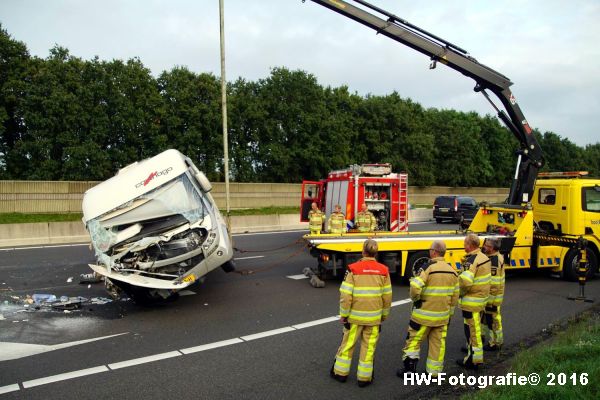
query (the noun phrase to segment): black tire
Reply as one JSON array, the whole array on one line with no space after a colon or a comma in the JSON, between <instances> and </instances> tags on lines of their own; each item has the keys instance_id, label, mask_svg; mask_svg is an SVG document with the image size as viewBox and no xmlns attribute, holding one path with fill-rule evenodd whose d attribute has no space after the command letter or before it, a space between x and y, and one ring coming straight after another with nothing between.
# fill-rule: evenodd
<instances>
[{"instance_id":1,"label":"black tire","mask_svg":"<svg viewBox=\"0 0 600 400\"><path fill-rule=\"evenodd\" d=\"M407 262L404 273L404 277L407 281L418 273L429 260L429 251L418 251L410 255Z\"/></svg>"},{"instance_id":2,"label":"black tire","mask_svg":"<svg viewBox=\"0 0 600 400\"><path fill-rule=\"evenodd\" d=\"M567 253L564 260L563 271L563 276L566 280L571 281L578 281L578 264L577 260L578 254L578 250L574 249L570 249ZM589 247L586 248L587 258L588 261L586 265L586 279L592 279L594 275L598 270L598 260L597 256L593 250Z\"/></svg>"},{"instance_id":3,"label":"black tire","mask_svg":"<svg viewBox=\"0 0 600 400\"><path fill-rule=\"evenodd\" d=\"M435 218L435 220L437 224L441 224L442 223L442 219L440 218Z\"/></svg>"}]
</instances>

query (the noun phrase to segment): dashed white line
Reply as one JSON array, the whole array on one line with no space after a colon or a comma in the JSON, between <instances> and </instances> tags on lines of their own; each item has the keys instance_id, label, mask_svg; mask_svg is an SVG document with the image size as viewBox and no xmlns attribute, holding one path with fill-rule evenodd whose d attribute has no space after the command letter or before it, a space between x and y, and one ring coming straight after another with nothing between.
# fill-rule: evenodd
<instances>
[{"instance_id":1,"label":"dashed white line","mask_svg":"<svg viewBox=\"0 0 600 400\"><path fill-rule=\"evenodd\" d=\"M290 326L291 327L286 327L258 333L250 335L240 337L241 339L245 341L249 341L263 338L271 336L285 333L293 331L297 330L296 329Z\"/></svg>"},{"instance_id":2,"label":"dashed white line","mask_svg":"<svg viewBox=\"0 0 600 400\"><path fill-rule=\"evenodd\" d=\"M81 370L69 372L52 376L37 379L23 382L23 388L29 388L42 385L56 382L71 379L95 374L110 371L106 366L102 365L103 366L99 366Z\"/></svg>"},{"instance_id":3,"label":"dashed white line","mask_svg":"<svg viewBox=\"0 0 600 400\"><path fill-rule=\"evenodd\" d=\"M248 256L250 257L246 257L234 258L234 261L243 260L255 259L259 258L263 258L266 256Z\"/></svg>"},{"instance_id":4,"label":"dashed white line","mask_svg":"<svg viewBox=\"0 0 600 400\"><path fill-rule=\"evenodd\" d=\"M183 355L181 352L177 351L168 352L149 356L128 360L124 361L110 364L107 366L112 370L114 370L142 364L161 360L179 356Z\"/></svg>"},{"instance_id":5,"label":"dashed white line","mask_svg":"<svg viewBox=\"0 0 600 400\"><path fill-rule=\"evenodd\" d=\"M291 326L297 330L301 329L319 325L331 322L338 321L340 317L336 316L334 317L330 317L312 321L295 325Z\"/></svg>"},{"instance_id":6,"label":"dashed white line","mask_svg":"<svg viewBox=\"0 0 600 400\"><path fill-rule=\"evenodd\" d=\"M339 316L333 316L294 325L230 339L206 344L179 350L118 362L86 369L78 370L37 379L26 381L22 383L23 388L28 388L56 382L85 376L109 371L138 365L194 353L242 343L263 338L295 331L339 320ZM7 393L20 390L18 383L0 387L0 394ZM410 303L410 298L392 302L392 307Z\"/></svg>"},{"instance_id":7,"label":"dashed white line","mask_svg":"<svg viewBox=\"0 0 600 400\"><path fill-rule=\"evenodd\" d=\"M18 384L10 384L12 385L8 385L0 387L0 394L2 394L16 391L20 390L20 388Z\"/></svg>"},{"instance_id":8,"label":"dashed white line","mask_svg":"<svg viewBox=\"0 0 600 400\"><path fill-rule=\"evenodd\" d=\"M410 298L406 298L408 299L405 299L393 302L391 304L392 307L408 303L412 302Z\"/></svg>"},{"instance_id":9,"label":"dashed white line","mask_svg":"<svg viewBox=\"0 0 600 400\"><path fill-rule=\"evenodd\" d=\"M303 274L299 274L297 275L292 275L286 276L287 278L295 280L307 279L309 278L305 275Z\"/></svg>"},{"instance_id":10,"label":"dashed white line","mask_svg":"<svg viewBox=\"0 0 600 400\"><path fill-rule=\"evenodd\" d=\"M245 342L239 338L235 338L233 339L225 340L217 342L201 345L180 350L181 353L186 354L192 354L192 353L204 351L221 347L227 346Z\"/></svg>"}]
</instances>

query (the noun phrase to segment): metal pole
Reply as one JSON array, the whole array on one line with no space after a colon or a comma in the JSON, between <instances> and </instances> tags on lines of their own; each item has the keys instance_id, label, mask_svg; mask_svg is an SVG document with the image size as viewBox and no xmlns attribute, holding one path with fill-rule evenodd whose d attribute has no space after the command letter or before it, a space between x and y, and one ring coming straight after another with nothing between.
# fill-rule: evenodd
<instances>
[{"instance_id":1,"label":"metal pole","mask_svg":"<svg viewBox=\"0 0 600 400\"><path fill-rule=\"evenodd\" d=\"M225 58L225 45L224 22L224 0L219 0L220 26L220 46L221 68L221 83L222 115L223 151L224 149L224 171L226 200L226 220L228 232L231 240L230 206L229 201L229 177L228 142L227 113L226 87Z\"/></svg>"}]
</instances>

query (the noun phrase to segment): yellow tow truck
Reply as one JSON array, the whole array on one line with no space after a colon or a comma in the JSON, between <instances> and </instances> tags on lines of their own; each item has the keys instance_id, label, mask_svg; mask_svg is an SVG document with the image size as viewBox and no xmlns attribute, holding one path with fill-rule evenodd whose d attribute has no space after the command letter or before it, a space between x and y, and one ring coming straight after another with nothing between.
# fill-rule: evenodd
<instances>
[{"instance_id":1,"label":"yellow tow truck","mask_svg":"<svg viewBox=\"0 0 600 400\"><path fill-rule=\"evenodd\" d=\"M600 179L588 179L584 173L537 173L544 165L542 151L510 88L512 83L507 77L475 60L467 51L411 24L397 16L361 0L354 0L359 6L343 0L310 0L372 29L378 33L416 50L430 57L432 70L439 62L475 80L475 91L483 94L497 112L499 117L520 143L515 174L506 203L482 206L469 227L465 230L418 232L387 232L305 235L311 253L318 261L313 272L319 276L343 274L347 265L359 259L363 241L371 237L379 243L379 260L394 272L409 278L428 257L428 250L433 240L444 240L447 246L446 260L457 268L464 253L463 242L467 232L474 232L482 238L501 238L501 250L507 261L507 269L547 268L570 280L577 279L579 246L584 242L587 257L586 275L591 278L598 270L600 243ZM494 94L502 104L503 110L493 102L488 92Z\"/></svg>"},{"instance_id":2,"label":"yellow tow truck","mask_svg":"<svg viewBox=\"0 0 600 400\"><path fill-rule=\"evenodd\" d=\"M463 244L465 235L470 232L478 234L481 239L500 238L502 245L501 252L505 255L508 269L546 268L570 280L577 280L578 257L577 244L580 238L587 239L587 277L591 278L598 269L600 242L600 179L585 178L585 172L569 173L540 173L536 184L532 204L516 207L483 204L467 230L415 232L386 232L308 235L303 238L310 244L311 252L318 260L316 273L322 277L328 273L336 275L349 264L358 260L365 238L374 238L379 244L379 261L387 265L391 271L409 277L429 258L428 250L433 240L443 240L447 246L446 260L458 269L464 253Z\"/></svg>"}]
</instances>

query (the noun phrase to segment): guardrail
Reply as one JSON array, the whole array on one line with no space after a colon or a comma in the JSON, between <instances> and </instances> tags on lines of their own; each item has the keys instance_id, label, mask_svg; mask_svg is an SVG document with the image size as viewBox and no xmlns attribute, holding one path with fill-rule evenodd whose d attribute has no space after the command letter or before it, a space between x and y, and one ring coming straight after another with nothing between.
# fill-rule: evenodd
<instances>
[{"instance_id":1,"label":"guardrail","mask_svg":"<svg viewBox=\"0 0 600 400\"><path fill-rule=\"evenodd\" d=\"M71 222L28 223L24 224L0 224L0 248L39 245L46 245L70 243L84 243L89 242L89 236L82 223L77 221ZM298 214L282 214L278 215L231 216L232 234L245 233L290 230L308 230L308 224L300 222ZM416 209L409 211L409 222L415 222L428 221L432 219L432 209Z\"/></svg>"}]
</instances>

